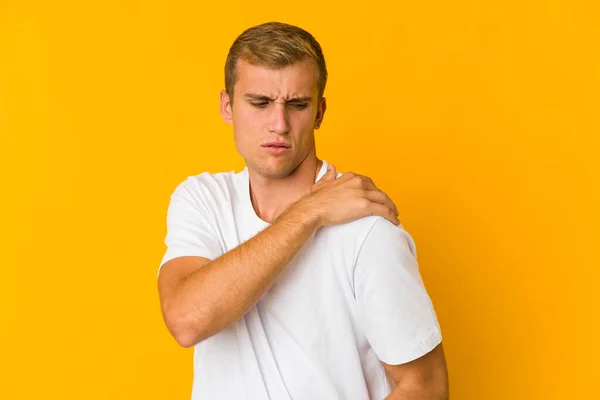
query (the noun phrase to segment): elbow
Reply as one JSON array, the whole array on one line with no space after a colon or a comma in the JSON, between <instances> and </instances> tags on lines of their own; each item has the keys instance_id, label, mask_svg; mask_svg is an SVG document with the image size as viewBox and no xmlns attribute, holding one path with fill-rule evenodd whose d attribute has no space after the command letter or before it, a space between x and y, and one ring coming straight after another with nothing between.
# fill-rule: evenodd
<instances>
[{"instance_id":1,"label":"elbow","mask_svg":"<svg viewBox=\"0 0 600 400\"><path fill-rule=\"evenodd\" d=\"M200 342L200 341L196 339L196 337L185 332L172 332L172 334L175 340L181 347L186 348L191 348L195 346L196 344Z\"/></svg>"},{"instance_id":2,"label":"elbow","mask_svg":"<svg viewBox=\"0 0 600 400\"><path fill-rule=\"evenodd\" d=\"M208 337L207 333L210 325L206 317L206 313L195 312L191 310L184 310L180 308L172 307L165 307L164 317L167 328L177 343L184 348L189 348L193 347Z\"/></svg>"},{"instance_id":3,"label":"elbow","mask_svg":"<svg viewBox=\"0 0 600 400\"><path fill-rule=\"evenodd\" d=\"M167 322L167 327L172 336L175 340L178 345L184 348L190 348L195 346L199 341L195 332L191 329L192 327L184 321L180 321L172 320L171 322Z\"/></svg>"}]
</instances>

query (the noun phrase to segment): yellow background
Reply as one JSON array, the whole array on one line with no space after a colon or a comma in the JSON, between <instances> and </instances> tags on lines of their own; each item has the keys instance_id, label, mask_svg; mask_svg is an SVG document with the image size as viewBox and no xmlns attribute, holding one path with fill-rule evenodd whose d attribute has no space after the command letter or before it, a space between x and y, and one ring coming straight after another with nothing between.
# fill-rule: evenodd
<instances>
[{"instance_id":1,"label":"yellow background","mask_svg":"<svg viewBox=\"0 0 600 400\"><path fill-rule=\"evenodd\" d=\"M600 15L597 1L373 1L361 3L250 1L209 2L193 1L0 1L0 168L1 172L0 367L0 399L188 399L191 391L192 351L178 347L162 323L156 289L156 273L164 248L166 206L173 188L190 174L243 169L243 161L235 152L230 126L220 120L217 95L223 84L223 65L230 43L247 27L274 19L299 25L313 33L324 48L330 74L326 95L329 106L322 129L317 132L318 155L344 171L351 170L371 176L398 203L403 223L416 240L422 273L442 324L453 399L600 399L598 363L599 249Z\"/></svg>"}]
</instances>

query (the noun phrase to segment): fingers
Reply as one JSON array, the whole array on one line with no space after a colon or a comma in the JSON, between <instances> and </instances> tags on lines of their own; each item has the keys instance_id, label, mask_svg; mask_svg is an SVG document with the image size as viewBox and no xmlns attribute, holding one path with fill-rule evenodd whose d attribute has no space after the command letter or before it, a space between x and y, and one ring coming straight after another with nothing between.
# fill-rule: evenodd
<instances>
[{"instance_id":1,"label":"fingers","mask_svg":"<svg viewBox=\"0 0 600 400\"><path fill-rule=\"evenodd\" d=\"M397 207L387 195L376 187L372 180L368 177L350 172L345 173L339 178L337 178L337 172L334 165L330 164L326 172L320 180L314 184L312 191L314 198L320 198L321 204L330 204L329 217L325 226L351 220L361 216L374 215L381 216L396 225L400 225ZM344 203L349 204L348 201L356 202L357 209L335 206L334 204L344 205ZM349 210L352 214L342 211L345 209ZM347 219L353 214L353 218Z\"/></svg>"},{"instance_id":2,"label":"fingers","mask_svg":"<svg viewBox=\"0 0 600 400\"><path fill-rule=\"evenodd\" d=\"M400 222L397 216L390 208L385 205L379 204L380 203L371 202L367 209L369 215L373 215L380 216L385 218L391 222L396 225L400 225Z\"/></svg>"},{"instance_id":3,"label":"fingers","mask_svg":"<svg viewBox=\"0 0 600 400\"><path fill-rule=\"evenodd\" d=\"M337 173L335 169L335 166L331 164L329 164L327 168L326 173L316 182L327 181L335 179L337 175Z\"/></svg>"},{"instance_id":4,"label":"fingers","mask_svg":"<svg viewBox=\"0 0 600 400\"><path fill-rule=\"evenodd\" d=\"M388 195L377 187L374 183L371 178L366 176L358 175L362 180L362 188L370 192L370 195L374 196L373 201L386 206L390 208L397 216L399 212L394 202L390 199Z\"/></svg>"},{"instance_id":5,"label":"fingers","mask_svg":"<svg viewBox=\"0 0 600 400\"><path fill-rule=\"evenodd\" d=\"M342 178L338 178L339 184L346 184L359 190L360 190L359 196L365 198L374 203L387 207L394 216L397 221L399 212L395 204L386 193L377 188L371 178L369 177L351 172L343 173Z\"/></svg>"},{"instance_id":6,"label":"fingers","mask_svg":"<svg viewBox=\"0 0 600 400\"><path fill-rule=\"evenodd\" d=\"M372 202L380 204L385 206L389 208L395 215L399 214L397 207L387 195L387 194L379 190L365 190L363 196Z\"/></svg>"},{"instance_id":7,"label":"fingers","mask_svg":"<svg viewBox=\"0 0 600 400\"><path fill-rule=\"evenodd\" d=\"M368 190L373 190L377 189L371 178L358 174L351 172L345 172L340 179L340 185L342 182L347 183L353 187L356 188Z\"/></svg>"},{"instance_id":8,"label":"fingers","mask_svg":"<svg viewBox=\"0 0 600 400\"><path fill-rule=\"evenodd\" d=\"M329 182L335 180L337 173L334 166L330 164L329 163L326 173L317 181L313 184L311 191L313 191L313 192L318 190L324 186Z\"/></svg>"},{"instance_id":9,"label":"fingers","mask_svg":"<svg viewBox=\"0 0 600 400\"><path fill-rule=\"evenodd\" d=\"M327 171L324 176L325 177L327 177L327 179L335 179L337 176L337 172L335 167L333 164L329 164L327 170Z\"/></svg>"}]
</instances>

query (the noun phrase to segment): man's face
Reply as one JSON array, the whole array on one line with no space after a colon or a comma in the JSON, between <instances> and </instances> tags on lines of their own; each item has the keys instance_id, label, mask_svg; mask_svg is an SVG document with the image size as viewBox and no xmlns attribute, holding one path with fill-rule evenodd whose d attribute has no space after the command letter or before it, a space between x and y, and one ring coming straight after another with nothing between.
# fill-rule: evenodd
<instances>
[{"instance_id":1,"label":"man's face","mask_svg":"<svg viewBox=\"0 0 600 400\"><path fill-rule=\"evenodd\" d=\"M248 167L266 178L281 178L290 175L307 157L314 149L314 129L319 127L325 111L325 98L318 102L318 69L313 61L307 60L276 70L250 64L240 59L237 66L237 80L234 87L233 104L225 91L221 91L221 114L226 122L233 124L235 142L237 149L245 160Z\"/></svg>"}]
</instances>

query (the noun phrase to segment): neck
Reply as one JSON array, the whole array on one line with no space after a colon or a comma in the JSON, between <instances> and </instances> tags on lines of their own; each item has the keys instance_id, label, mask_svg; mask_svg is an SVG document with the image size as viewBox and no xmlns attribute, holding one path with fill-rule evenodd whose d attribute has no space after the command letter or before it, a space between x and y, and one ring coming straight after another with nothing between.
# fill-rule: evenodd
<instances>
[{"instance_id":1,"label":"neck","mask_svg":"<svg viewBox=\"0 0 600 400\"><path fill-rule=\"evenodd\" d=\"M258 217L265 221L270 223L274 220L286 209L293 203L297 201L304 195L310 191L318 175L322 162L313 153L308 157L289 175L283 178L273 179L263 177L248 169L250 185L250 196L253 207Z\"/></svg>"}]
</instances>

